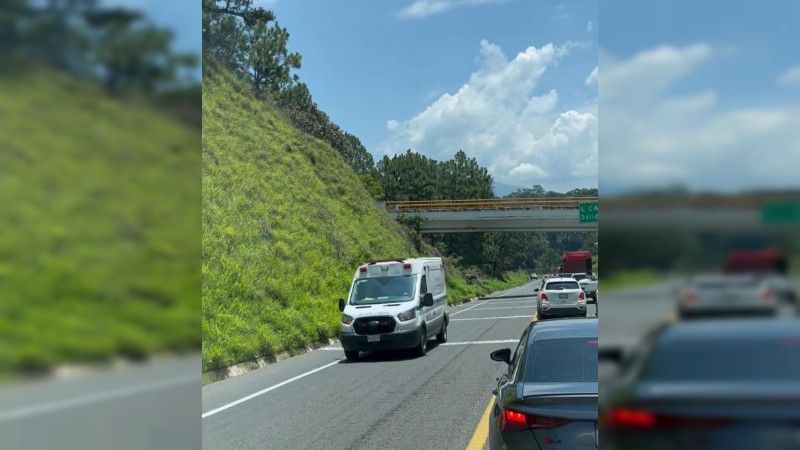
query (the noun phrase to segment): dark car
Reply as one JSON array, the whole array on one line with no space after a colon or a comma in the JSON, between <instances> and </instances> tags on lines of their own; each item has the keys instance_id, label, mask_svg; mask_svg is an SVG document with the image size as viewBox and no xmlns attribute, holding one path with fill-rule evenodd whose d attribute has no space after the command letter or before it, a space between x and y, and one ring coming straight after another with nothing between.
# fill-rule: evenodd
<instances>
[{"instance_id":1,"label":"dark car","mask_svg":"<svg viewBox=\"0 0 800 450\"><path fill-rule=\"evenodd\" d=\"M621 376L610 387L604 380L600 407L601 447L620 450L661 449L800 449L800 320L739 319L722 321L679 322L662 326L652 332L630 357L625 357L619 349L601 349L601 360L614 360L622 366Z\"/></svg>"},{"instance_id":2,"label":"dark car","mask_svg":"<svg viewBox=\"0 0 800 450\"><path fill-rule=\"evenodd\" d=\"M508 369L498 380L498 387L493 392L496 397L489 419L489 445L491 449L564 449L577 450L597 448L598 360L598 322L596 318L558 319L545 322L532 322L525 330L513 355L511 349L498 350L490 354L493 360L508 363Z\"/></svg>"}]
</instances>

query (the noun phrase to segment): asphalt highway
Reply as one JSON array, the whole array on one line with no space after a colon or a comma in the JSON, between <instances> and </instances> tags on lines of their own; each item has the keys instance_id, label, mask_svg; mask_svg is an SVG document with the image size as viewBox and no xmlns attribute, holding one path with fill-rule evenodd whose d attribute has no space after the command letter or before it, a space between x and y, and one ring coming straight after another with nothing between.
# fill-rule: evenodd
<instances>
[{"instance_id":1,"label":"asphalt highway","mask_svg":"<svg viewBox=\"0 0 800 450\"><path fill-rule=\"evenodd\" d=\"M448 343L438 345L431 340L429 354L420 358L403 351L381 354L362 354L359 362L347 362L340 347L330 346L235 377L202 387L202 436L204 449L363 449L426 448L447 449L484 448L486 432L478 427L492 395L491 391L506 365L489 359L489 352L516 345L526 325L536 318L533 283L497 294L508 296L529 295L524 298L497 298L474 301L448 310L450 318ZM594 305L589 305L589 313L594 313Z\"/></svg>"}]
</instances>

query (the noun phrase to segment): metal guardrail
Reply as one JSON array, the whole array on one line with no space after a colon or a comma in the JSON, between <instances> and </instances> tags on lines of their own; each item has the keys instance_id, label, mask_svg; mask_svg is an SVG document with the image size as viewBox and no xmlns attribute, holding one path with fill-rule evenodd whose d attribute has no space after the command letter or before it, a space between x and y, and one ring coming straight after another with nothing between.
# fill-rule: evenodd
<instances>
[{"instance_id":1,"label":"metal guardrail","mask_svg":"<svg viewBox=\"0 0 800 450\"><path fill-rule=\"evenodd\" d=\"M599 209L604 211L615 210L627 210L676 208L695 209L758 209L767 204L775 202L797 201L797 194L790 195L747 196L731 195L702 195L687 197L644 197L622 198L606 198L599 200ZM382 202L388 212L434 211L502 210L525 209L576 209L580 203L598 202L598 197L555 197L549 198L480 199L464 200L403 201Z\"/></svg>"},{"instance_id":2,"label":"metal guardrail","mask_svg":"<svg viewBox=\"0 0 800 450\"><path fill-rule=\"evenodd\" d=\"M526 209L577 209L580 203L597 202L597 197L558 197L554 198L529 198L495 199L455 200L411 201L390 201L385 203L386 210L392 212L421 211L458 211L481 210L503 210Z\"/></svg>"},{"instance_id":3,"label":"metal guardrail","mask_svg":"<svg viewBox=\"0 0 800 450\"><path fill-rule=\"evenodd\" d=\"M606 211L615 209L626 210L675 208L698 209L758 209L765 205L776 202L797 201L798 195L792 195L747 196L731 195L703 195L684 197L645 197L623 198L605 198L599 201L599 209Z\"/></svg>"}]
</instances>

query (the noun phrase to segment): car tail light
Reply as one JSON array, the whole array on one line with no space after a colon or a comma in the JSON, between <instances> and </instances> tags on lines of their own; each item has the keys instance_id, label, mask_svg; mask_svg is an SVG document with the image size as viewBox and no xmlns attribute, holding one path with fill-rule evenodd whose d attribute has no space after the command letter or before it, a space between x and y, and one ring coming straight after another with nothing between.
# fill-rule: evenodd
<instances>
[{"instance_id":1,"label":"car tail light","mask_svg":"<svg viewBox=\"0 0 800 450\"><path fill-rule=\"evenodd\" d=\"M685 291L682 296L682 299L684 303L688 303L690 304L695 302L697 297L695 293L691 291Z\"/></svg>"},{"instance_id":2,"label":"car tail light","mask_svg":"<svg viewBox=\"0 0 800 450\"><path fill-rule=\"evenodd\" d=\"M502 414L498 415L498 424L501 430L508 431L520 431L528 429L550 429L559 427L570 422L568 419L540 416L528 414L508 409L506 409Z\"/></svg>"},{"instance_id":3,"label":"car tail light","mask_svg":"<svg viewBox=\"0 0 800 450\"><path fill-rule=\"evenodd\" d=\"M540 296L541 301L543 301L547 302L548 300L548 298L546 294L542 293Z\"/></svg>"},{"instance_id":4,"label":"car tail light","mask_svg":"<svg viewBox=\"0 0 800 450\"><path fill-rule=\"evenodd\" d=\"M637 409L619 408L611 411L605 414L601 422L604 428L611 429L657 429L711 427L730 425L734 421L727 419L699 417L693 417L666 415L658 414L650 411Z\"/></svg>"},{"instance_id":5,"label":"car tail light","mask_svg":"<svg viewBox=\"0 0 800 450\"><path fill-rule=\"evenodd\" d=\"M585 292L583 291L582 290L579 294L578 299L581 300L585 300L586 298Z\"/></svg>"}]
</instances>

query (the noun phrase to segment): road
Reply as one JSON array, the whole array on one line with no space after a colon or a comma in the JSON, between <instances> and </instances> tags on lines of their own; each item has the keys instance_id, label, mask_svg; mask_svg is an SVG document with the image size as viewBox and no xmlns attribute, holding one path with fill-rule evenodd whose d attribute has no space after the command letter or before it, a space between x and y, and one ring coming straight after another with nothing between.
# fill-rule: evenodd
<instances>
[{"instance_id":1,"label":"road","mask_svg":"<svg viewBox=\"0 0 800 450\"><path fill-rule=\"evenodd\" d=\"M203 446L207 449L265 449L329 448L342 449L409 448L466 449L475 433L480 449L485 443L485 437L476 428L492 396L491 392L505 365L489 359L489 352L500 348L513 347L535 314L532 283L503 292L505 296L530 295L530 298L500 298L477 301L449 309L450 321L448 343L436 345L432 340L429 354L419 359L406 352L362 356L359 362L347 362L341 349L333 345L232 378L205 386L202 391L203 414L202 429Z\"/></svg>"},{"instance_id":2,"label":"road","mask_svg":"<svg viewBox=\"0 0 800 450\"><path fill-rule=\"evenodd\" d=\"M161 449L185 450L201 448L201 433L199 419L201 401L197 393L201 383L201 356L197 354L189 356L59 379L18 384L0 388L0 448L18 450L58 448L63 450L114 449L126 450Z\"/></svg>"}]
</instances>

